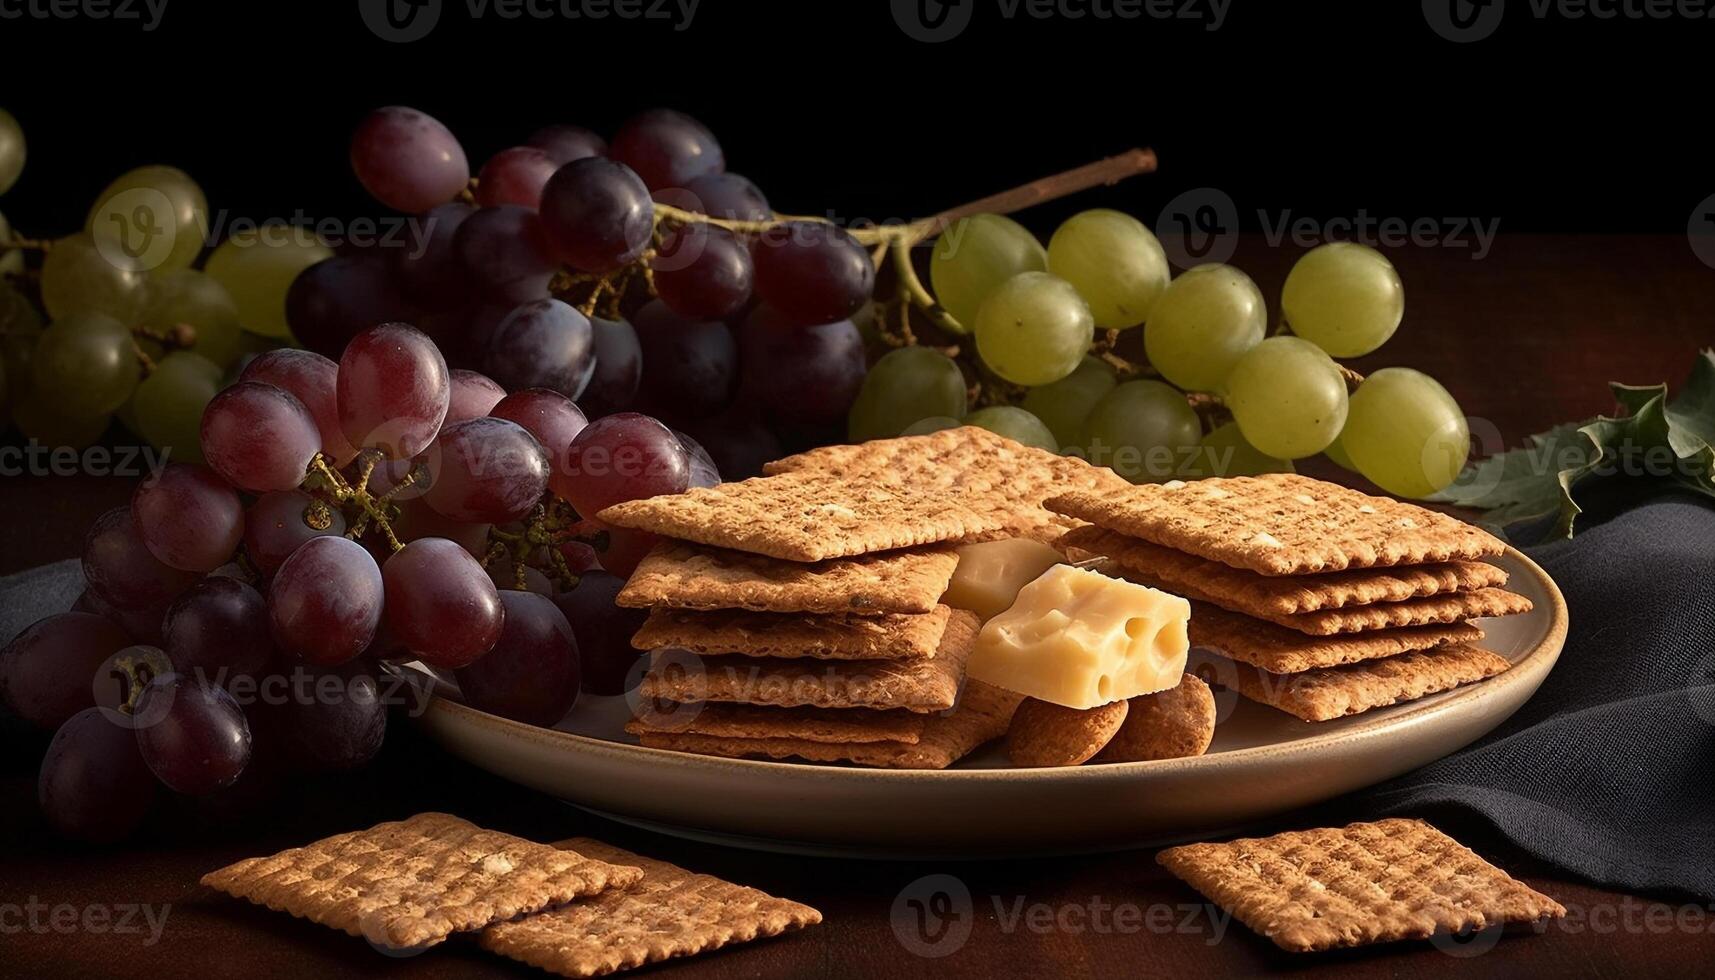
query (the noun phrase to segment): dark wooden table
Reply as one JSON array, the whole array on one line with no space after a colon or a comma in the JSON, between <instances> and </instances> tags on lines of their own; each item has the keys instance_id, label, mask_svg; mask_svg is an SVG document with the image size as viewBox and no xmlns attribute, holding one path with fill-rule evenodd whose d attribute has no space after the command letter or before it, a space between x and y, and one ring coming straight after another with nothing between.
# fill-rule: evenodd
<instances>
[{"instance_id":1,"label":"dark wooden table","mask_svg":"<svg viewBox=\"0 0 1715 980\"><path fill-rule=\"evenodd\" d=\"M418 957L393 960L319 927L217 897L195 883L202 873L236 859L429 809L454 812L485 825L543 840L583 833L810 903L825 912L824 925L791 937L654 969L671 976L1000 976L1004 975L1193 976L1319 971L1335 975L1439 977L1454 969L1496 975L1705 976L1715 961L1715 915L1674 896L1632 896L1574 881L1526 860L1487 829L1450 818L1442 824L1461 840L1574 910L1568 922L1475 949L1408 944L1322 956L1288 956L1235 924L1225 929L1190 891L1158 870L1149 851L1055 860L903 863L785 857L696 844L625 828L528 792L451 759L398 723L379 762L358 776L304 782L257 816L228 822L191 813L169 813L138 843L96 851L61 846L45 831L35 809L34 784L41 743L12 737L0 755L0 976L84 976L529 976L534 974L457 940ZM1681 383L1696 349L1714 342L1715 271L1698 262L1684 237L1514 237L1504 233L1481 261L1456 248L1392 250L1407 285L1408 314L1399 336L1358 368L1408 364L1439 377L1472 415L1490 420L1509 443L1554 424L1609 409L1606 381ZM128 498L130 480L84 476L0 476L0 573L74 555L93 515ZM952 875L970 892L968 938L919 932L911 916L893 914L895 899L927 890L927 875ZM1274 297L1296 249L1274 250L1247 238L1235 259ZM152 935L142 911L162 926ZM923 816L957 822L959 813Z\"/></svg>"}]
</instances>

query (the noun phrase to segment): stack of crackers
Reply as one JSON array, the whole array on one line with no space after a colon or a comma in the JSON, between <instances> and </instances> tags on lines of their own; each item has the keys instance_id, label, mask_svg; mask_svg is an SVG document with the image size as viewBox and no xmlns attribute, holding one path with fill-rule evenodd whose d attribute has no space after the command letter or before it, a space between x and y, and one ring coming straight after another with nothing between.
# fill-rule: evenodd
<instances>
[{"instance_id":1,"label":"stack of crackers","mask_svg":"<svg viewBox=\"0 0 1715 980\"><path fill-rule=\"evenodd\" d=\"M619 605L651 611L633 645L654 652L638 692L646 707L626 727L644 746L731 757L790 758L894 768L943 768L1006 731L1019 696L965 678L965 665L980 625L977 616L939 603L959 563L952 544L1019 536L1055 539L1080 522L1045 509L1041 502L1053 493L1115 485L1114 474L971 427L922 436L821 449L770 464L768 476L616 505L596 515L604 523L655 533L667 538L646 557L617 598Z\"/></svg>"},{"instance_id":2,"label":"stack of crackers","mask_svg":"<svg viewBox=\"0 0 1715 980\"><path fill-rule=\"evenodd\" d=\"M1190 643L1215 653L1200 666L1204 676L1249 698L1311 721L1323 721L1422 697L1496 675L1511 666L1508 660L1479 646L1485 632L1471 620L1527 612L1532 602L1504 589L1507 573L1482 559L1503 553L1505 545L1488 533L1443 514L1292 473L1068 492L1045 502L1056 513L1090 523L1063 535L1056 545L1074 561L1103 556L1114 574L1191 599Z\"/></svg>"}]
</instances>

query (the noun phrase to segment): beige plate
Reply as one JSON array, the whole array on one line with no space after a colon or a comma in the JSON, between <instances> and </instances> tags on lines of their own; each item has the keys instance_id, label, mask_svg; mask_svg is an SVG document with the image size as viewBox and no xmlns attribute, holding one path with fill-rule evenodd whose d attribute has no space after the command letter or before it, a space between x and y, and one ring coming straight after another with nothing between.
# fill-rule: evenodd
<instances>
[{"instance_id":1,"label":"beige plate","mask_svg":"<svg viewBox=\"0 0 1715 980\"><path fill-rule=\"evenodd\" d=\"M585 698L556 731L531 727L473 710L444 685L419 721L450 752L500 776L620 820L687 837L771 849L878 856L1009 856L1125 848L1213 834L1383 781L1450 754L1496 727L1532 696L1559 657L1569 623L1562 594L1542 569L1515 549L1497 561L1513 575L1510 587L1535 601L1532 613L1485 622L1489 647L1514 662L1511 671L1456 691L1345 719L1313 725L1229 694L1220 697L1221 719L1210 754L1191 759L1033 770L1011 769L993 746L947 771L892 771L711 758L639 747L619 728L630 712L624 698Z\"/></svg>"}]
</instances>

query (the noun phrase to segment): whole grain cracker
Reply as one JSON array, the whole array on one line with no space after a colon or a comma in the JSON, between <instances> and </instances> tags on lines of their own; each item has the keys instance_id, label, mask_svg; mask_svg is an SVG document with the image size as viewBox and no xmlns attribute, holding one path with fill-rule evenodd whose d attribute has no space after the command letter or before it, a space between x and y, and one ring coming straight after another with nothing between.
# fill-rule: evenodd
<instances>
[{"instance_id":1,"label":"whole grain cracker","mask_svg":"<svg viewBox=\"0 0 1715 980\"><path fill-rule=\"evenodd\" d=\"M595 515L603 523L791 561L812 562L949 541L1000 532L1006 523L995 511L980 512L956 495L935 493L873 481L848 480L812 472L796 472L704 487L612 505Z\"/></svg>"},{"instance_id":2,"label":"whole grain cracker","mask_svg":"<svg viewBox=\"0 0 1715 980\"><path fill-rule=\"evenodd\" d=\"M868 767L903 769L945 769L987 742L1003 736L1022 696L972 679L967 682L955 710L926 717L921 739L915 745L895 742L832 744L789 738L723 738L684 734L639 733L640 743L646 747L733 758L801 759L813 762L845 762Z\"/></svg>"},{"instance_id":3,"label":"whole grain cracker","mask_svg":"<svg viewBox=\"0 0 1715 980\"><path fill-rule=\"evenodd\" d=\"M1374 708L1411 701L1494 676L1510 668L1511 662L1497 654L1470 644L1455 644L1433 650L1404 653L1380 659L1289 674L1273 674L1250 665L1227 661L1203 664L1206 679L1232 689L1248 699L1285 711L1311 723L1362 713Z\"/></svg>"},{"instance_id":4,"label":"whole grain cracker","mask_svg":"<svg viewBox=\"0 0 1715 980\"><path fill-rule=\"evenodd\" d=\"M1431 510L1291 473L1279 473L1253 477L1216 478L1065 493L1045 502L1051 510L1161 545L1266 575L1296 575L1354 568L1468 560L1502 554L1505 545L1485 531Z\"/></svg>"},{"instance_id":5,"label":"whole grain cracker","mask_svg":"<svg viewBox=\"0 0 1715 980\"><path fill-rule=\"evenodd\" d=\"M1522 884L1422 820L1397 818L1336 828L1281 833L1271 837L1172 847L1157 854L1157 862L1283 950L1304 952L1410 939L1564 916L1566 910L1552 899Z\"/></svg>"},{"instance_id":6,"label":"whole grain cracker","mask_svg":"<svg viewBox=\"0 0 1715 980\"><path fill-rule=\"evenodd\" d=\"M427 813L326 839L269 856L244 860L205 875L200 883L224 893L322 924L395 950L438 944L454 933L473 930L574 899L633 884L642 876L639 870L484 829L447 814Z\"/></svg>"},{"instance_id":7,"label":"whole grain cracker","mask_svg":"<svg viewBox=\"0 0 1715 980\"><path fill-rule=\"evenodd\" d=\"M1197 677L1187 673L1176 687L1129 699L1129 709L1124 723L1094 760L1099 763L1145 761L1200 756L1206 753L1213 739L1217 721L1217 708L1210 687Z\"/></svg>"},{"instance_id":8,"label":"whole grain cracker","mask_svg":"<svg viewBox=\"0 0 1715 980\"><path fill-rule=\"evenodd\" d=\"M578 978L598 976L674 958L691 956L817 924L822 915L814 908L640 855L586 838L576 838L553 845L641 869L642 879L629 887L484 929L478 940L483 948L562 976Z\"/></svg>"},{"instance_id":9,"label":"whole grain cracker","mask_svg":"<svg viewBox=\"0 0 1715 980\"><path fill-rule=\"evenodd\" d=\"M958 559L951 549L931 547L802 563L672 540L660 542L639 564L616 599L618 605L636 608L664 607L695 610L742 609L760 612L796 612L830 614L926 613L933 610L956 570Z\"/></svg>"},{"instance_id":10,"label":"whole grain cracker","mask_svg":"<svg viewBox=\"0 0 1715 980\"><path fill-rule=\"evenodd\" d=\"M1436 564L1372 568L1293 576L1265 576L1091 525L1068 532L1055 545L1075 560L1097 555L1109 558L1118 567L1161 583L1168 591L1195 590L1207 595L1222 596L1225 607L1259 617L1284 616L1380 602L1391 602L1506 585L1508 574L1498 566L1481 561L1458 561Z\"/></svg>"},{"instance_id":11,"label":"whole grain cracker","mask_svg":"<svg viewBox=\"0 0 1715 980\"><path fill-rule=\"evenodd\" d=\"M658 654L639 686L639 695L674 702L734 702L790 707L905 709L917 712L937 712L954 706L977 631L977 617L963 610L953 610L935 657L885 661L816 661L736 656L701 657L670 651Z\"/></svg>"},{"instance_id":12,"label":"whole grain cracker","mask_svg":"<svg viewBox=\"0 0 1715 980\"><path fill-rule=\"evenodd\" d=\"M1032 768L1077 766L1094 757L1108 744L1127 717L1128 701L1120 700L1089 709L1075 709L1027 697L1013 715L1006 737L1006 753L1014 766Z\"/></svg>"},{"instance_id":13,"label":"whole grain cracker","mask_svg":"<svg viewBox=\"0 0 1715 980\"><path fill-rule=\"evenodd\" d=\"M624 729L631 734L684 733L725 738L793 738L832 744L887 741L913 745L920 741L925 724L924 714L906 711L856 708L789 708L710 702L698 704L662 705L628 721Z\"/></svg>"},{"instance_id":14,"label":"whole grain cracker","mask_svg":"<svg viewBox=\"0 0 1715 980\"><path fill-rule=\"evenodd\" d=\"M708 612L655 609L632 639L632 646L646 651L671 646L704 655L739 654L749 656L843 660L908 659L934 657L951 619L951 607L939 606L929 613L845 617L721 610Z\"/></svg>"},{"instance_id":15,"label":"whole grain cracker","mask_svg":"<svg viewBox=\"0 0 1715 980\"><path fill-rule=\"evenodd\" d=\"M1275 673L1292 673L1391 656L1416 650L1432 649L1456 643L1473 643L1482 639L1484 630L1470 623L1460 623L1413 626L1330 636L1311 636L1292 629L1224 610L1207 603L1193 602L1188 632L1192 648L1204 647Z\"/></svg>"}]
</instances>

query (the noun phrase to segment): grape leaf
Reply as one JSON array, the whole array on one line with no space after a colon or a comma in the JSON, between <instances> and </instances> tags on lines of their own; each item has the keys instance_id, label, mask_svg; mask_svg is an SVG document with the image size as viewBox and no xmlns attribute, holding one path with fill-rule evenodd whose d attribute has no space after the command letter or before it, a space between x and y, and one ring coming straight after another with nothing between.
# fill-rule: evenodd
<instances>
[{"instance_id":1,"label":"grape leaf","mask_svg":"<svg viewBox=\"0 0 1715 980\"><path fill-rule=\"evenodd\" d=\"M1451 485L1426 499L1487 511L1482 523L1497 529L1521 521L1557 513L1564 495L1557 478L1560 471L1585 465L1595 455L1587 439L1580 433L1581 423L1568 423L1529 437L1523 447L1499 453L1468 465Z\"/></svg>"}]
</instances>

